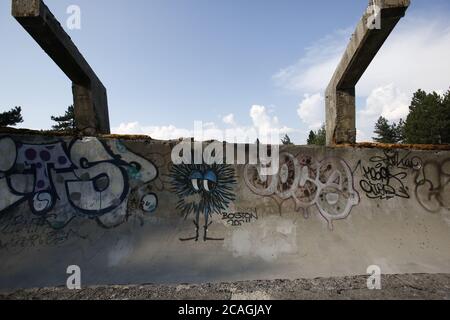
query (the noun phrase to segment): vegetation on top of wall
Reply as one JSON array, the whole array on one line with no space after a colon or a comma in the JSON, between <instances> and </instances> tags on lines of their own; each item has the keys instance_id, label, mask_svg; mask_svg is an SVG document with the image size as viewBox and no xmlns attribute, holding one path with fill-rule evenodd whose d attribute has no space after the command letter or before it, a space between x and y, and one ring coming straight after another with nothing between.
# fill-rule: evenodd
<instances>
[{"instance_id":1,"label":"vegetation on top of wall","mask_svg":"<svg viewBox=\"0 0 450 320\"><path fill-rule=\"evenodd\" d=\"M294 145L294 144L291 140L289 136L286 134L281 140L282 144L285 145Z\"/></svg>"},{"instance_id":2,"label":"vegetation on top of wall","mask_svg":"<svg viewBox=\"0 0 450 320\"><path fill-rule=\"evenodd\" d=\"M375 125L375 132L377 136L373 138L375 142L386 143L426 144L450 144L450 90L441 96L437 92L428 93L420 89L413 96L409 110L409 114L404 122L401 118L399 122L390 124L384 117L380 117Z\"/></svg>"},{"instance_id":3,"label":"vegetation on top of wall","mask_svg":"<svg viewBox=\"0 0 450 320\"><path fill-rule=\"evenodd\" d=\"M375 125L375 129L374 133L378 136L372 138L374 141L380 143L390 143L394 144L402 142L404 138L404 133L403 135L404 127L404 123L402 119L400 119L399 124L395 123L389 124L388 120L381 116L380 117Z\"/></svg>"},{"instance_id":4,"label":"vegetation on top of wall","mask_svg":"<svg viewBox=\"0 0 450 320\"><path fill-rule=\"evenodd\" d=\"M72 105L67 108L67 109L64 115L62 116L53 116L52 115L51 120L56 122L56 124L52 126L52 130L57 131L61 131L65 132L74 133L78 131L76 125L75 118L75 114L73 105Z\"/></svg>"},{"instance_id":5,"label":"vegetation on top of wall","mask_svg":"<svg viewBox=\"0 0 450 320\"><path fill-rule=\"evenodd\" d=\"M410 107L410 112L406 120L404 127L404 142L408 143L427 144L443 144L450 143L450 89L445 94L440 95L435 92L429 93L419 89L414 95Z\"/></svg>"},{"instance_id":6,"label":"vegetation on top of wall","mask_svg":"<svg viewBox=\"0 0 450 320\"><path fill-rule=\"evenodd\" d=\"M0 114L0 127L14 126L18 124L23 122L23 118L21 114L21 107L16 107L8 111L1 113Z\"/></svg>"},{"instance_id":7,"label":"vegetation on top of wall","mask_svg":"<svg viewBox=\"0 0 450 320\"><path fill-rule=\"evenodd\" d=\"M310 145L314 145L325 146L326 144L326 132L325 125L323 125L319 130L315 131L310 130L309 136L307 140L307 144Z\"/></svg>"}]
</instances>

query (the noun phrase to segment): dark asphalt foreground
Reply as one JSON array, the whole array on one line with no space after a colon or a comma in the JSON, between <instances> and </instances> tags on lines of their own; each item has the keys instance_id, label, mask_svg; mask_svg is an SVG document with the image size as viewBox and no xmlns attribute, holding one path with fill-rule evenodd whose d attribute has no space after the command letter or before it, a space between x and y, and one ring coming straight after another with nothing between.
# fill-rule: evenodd
<instances>
[{"instance_id":1,"label":"dark asphalt foreground","mask_svg":"<svg viewBox=\"0 0 450 320\"><path fill-rule=\"evenodd\" d=\"M335 278L304 279L291 281L287 280L263 281L253 281L230 283L194 285L154 285L90 287L77 291L71 291L61 287L24 290L6 294L0 294L0 300L28 300L32 299L45 300L143 300L262 300L271 299L275 300L334 299L415 299L450 300L450 274L415 274L413 275L386 275L382 277L382 290L368 290L366 284L367 276L362 276Z\"/></svg>"}]
</instances>

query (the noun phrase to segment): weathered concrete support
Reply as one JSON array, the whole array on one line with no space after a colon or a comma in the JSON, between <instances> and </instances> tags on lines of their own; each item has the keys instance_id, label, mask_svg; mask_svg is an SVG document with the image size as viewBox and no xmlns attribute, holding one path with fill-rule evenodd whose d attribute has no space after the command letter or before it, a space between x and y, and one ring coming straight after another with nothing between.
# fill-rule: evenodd
<instances>
[{"instance_id":1,"label":"weathered concrete support","mask_svg":"<svg viewBox=\"0 0 450 320\"><path fill-rule=\"evenodd\" d=\"M12 0L12 14L15 18L70 79L73 83L73 90L76 125L83 133L90 135L110 132L106 89L65 31L42 0Z\"/></svg>"},{"instance_id":2,"label":"weathered concrete support","mask_svg":"<svg viewBox=\"0 0 450 320\"><path fill-rule=\"evenodd\" d=\"M367 10L359 23L337 68L326 90L326 119L327 145L331 145L345 143L356 143L355 107L355 86L379 50L398 22L404 15L410 3L410 0L372 0L369 9L373 8L373 10ZM372 19L375 24L371 24Z\"/></svg>"}]
</instances>

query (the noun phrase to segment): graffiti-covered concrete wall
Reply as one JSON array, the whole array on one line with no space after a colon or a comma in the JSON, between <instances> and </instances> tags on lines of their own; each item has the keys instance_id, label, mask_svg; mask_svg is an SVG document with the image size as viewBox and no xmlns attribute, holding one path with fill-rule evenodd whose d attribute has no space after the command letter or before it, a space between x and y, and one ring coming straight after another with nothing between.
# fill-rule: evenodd
<instances>
[{"instance_id":1,"label":"graffiti-covered concrete wall","mask_svg":"<svg viewBox=\"0 0 450 320\"><path fill-rule=\"evenodd\" d=\"M275 175L262 175L259 166L250 164L173 164L171 154L177 142L164 142L149 140L124 140L109 138L70 138L16 135L0 135L0 289L10 289L62 285L66 283L68 266L77 265L81 267L83 284L179 283L353 275L364 274L369 265L379 265L384 273L450 273L450 151L439 151L283 146L280 150L279 169Z\"/></svg>"}]
</instances>

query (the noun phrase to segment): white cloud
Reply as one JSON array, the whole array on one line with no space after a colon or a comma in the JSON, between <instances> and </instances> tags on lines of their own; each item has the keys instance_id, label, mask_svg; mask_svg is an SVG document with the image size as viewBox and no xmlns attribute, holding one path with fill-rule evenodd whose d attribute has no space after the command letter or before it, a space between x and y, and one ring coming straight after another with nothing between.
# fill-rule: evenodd
<instances>
[{"instance_id":1,"label":"white cloud","mask_svg":"<svg viewBox=\"0 0 450 320\"><path fill-rule=\"evenodd\" d=\"M250 114L253 124L253 126L259 130L261 132L270 132L271 128L278 128L279 124L278 118L276 117L271 118L268 114L266 109L264 106L256 105L251 106Z\"/></svg>"},{"instance_id":2,"label":"white cloud","mask_svg":"<svg viewBox=\"0 0 450 320\"><path fill-rule=\"evenodd\" d=\"M419 88L429 91L437 90L444 91L449 88L450 84L450 33L450 19L437 16L428 19L424 17L420 18L413 15L406 17L404 21L400 23L398 29L394 31L383 48L379 52L363 76L357 88L357 95L368 96L375 87L383 86L389 83L394 83L397 88L406 94L411 96Z\"/></svg>"},{"instance_id":3,"label":"white cloud","mask_svg":"<svg viewBox=\"0 0 450 320\"><path fill-rule=\"evenodd\" d=\"M381 49L357 85L356 93L359 98L366 98L366 105L359 109L357 116L358 141L370 140L373 133L374 122L381 114L390 120L395 121L407 115L410 101L414 92L419 88L429 91L445 92L450 85L450 20L441 14L435 12L429 13L420 12L420 17L414 12L408 15L402 20ZM298 111L300 118L311 127L316 127L320 119L325 120L323 108L318 108L319 104L318 94L307 93L324 92L349 40L353 27L333 33L306 49L304 56L296 63L279 71L273 78L276 85L285 90L304 96Z\"/></svg>"},{"instance_id":4,"label":"white cloud","mask_svg":"<svg viewBox=\"0 0 450 320\"><path fill-rule=\"evenodd\" d=\"M398 120L407 116L409 109L409 104L410 100L407 94L406 94L392 84L390 84L383 87L380 87L373 90L367 99L366 103L366 107L359 112L361 116L368 117L379 117L380 115L384 117L388 120Z\"/></svg>"},{"instance_id":5,"label":"white cloud","mask_svg":"<svg viewBox=\"0 0 450 320\"><path fill-rule=\"evenodd\" d=\"M232 114L226 115L228 116L223 117L222 121L226 124L234 126L235 125L236 125L235 119L234 118L234 114L230 113Z\"/></svg>"},{"instance_id":6,"label":"white cloud","mask_svg":"<svg viewBox=\"0 0 450 320\"><path fill-rule=\"evenodd\" d=\"M305 94L304 98L299 105L297 112L300 118L303 122L307 124L309 129L316 130L320 128L324 124L325 120L325 100L322 94L317 93L313 95Z\"/></svg>"},{"instance_id":7,"label":"white cloud","mask_svg":"<svg viewBox=\"0 0 450 320\"><path fill-rule=\"evenodd\" d=\"M193 136L193 130L184 129L178 128L172 125L164 126L144 126L137 122L131 122L129 123L122 123L117 127L113 128L112 131L115 134L137 134L148 135L155 139L162 139L166 140L182 138L188 138Z\"/></svg>"},{"instance_id":8,"label":"white cloud","mask_svg":"<svg viewBox=\"0 0 450 320\"><path fill-rule=\"evenodd\" d=\"M298 131L297 130L290 128L286 126L281 126L279 123L279 119L275 116L271 117L267 111L266 107L258 105L252 105L250 112L250 116L252 120L253 124L253 128L255 128L259 134L261 141L264 142L268 135L274 134L274 133L278 134L283 134L290 133Z\"/></svg>"},{"instance_id":9,"label":"white cloud","mask_svg":"<svg viewBox=\"0 0 450 320\"><path fill-rule=\"evenodd\" d=\"M366 100L366 106L357 112L357 121L356 125L359 130L357 133L359 141L368 141L372 140L372 135L376 121L381 116L385 117L387 120L396 122L400 119L406 119L409 109L410 97L392 84L391 84L374 89L370 94Z\"/></svg>"},{"instance_id":10,"label":"white cloud","mask_svg":"<svg viewBox=\"0 0 450 320\"><path fill-rule=\"evenodd\" d=\"M350 37L352 31L349 27L348 29L339 30L319 40L311 46L305 49L304 55L295 64L282 69L277 73L273 77L276 85L286 90L299 93L314 92L320 92L324 91L336 68L344 51Z\"/></svg>"},{"instance_id":11,"label":"white cloud","mask_svg":"<svg viewBox=\"0 0 450 320\"><path fill-rule=\"evenodd\" d=\"M257 105L253 105L250 110L249 115L252 121L252 126L238 126L232 113L221 120L226 124L232 125L234 127L223 129L212 122L202 123L201 130L202 130L201 137L196 137L197 140L216 140L221 141L226 140L232 142L230 136L237 142L244 143L254 143L258 137L262 143L269 143L269 135L275 133L280 135L298 131L289 127L280 125L277 117L273 117L268 114L266 107ZM142 134L147 135L155 139L166 140L170 140L182 138L189 138L194 137L195 133L194 128L196 124L192 123L192 129L180 128L173 125L163 126L147 126L143 125L138 122L121 123L119 126L112 129L113 133L118 134ZM281 137L276 137L276 143L279 143Z\"/></svg>"},{"instance_id":12,"label":"white cloud","mask_svg":"<svg viewBox=\"0 0 450 320\"><path fill-rule=\"evenodd\" d=\"M358 96L368 96L374 88L394 83L396 87L407 93L413 92L420 88L427 90L446 90L450 84L450 34L450 22L447 18L434 15L432 18L422 17L412 14L404 18L388 39L366 71L358 84L357 92ZM345 29L334 33L322 39L307 49L303 57L295 64L279 71L274 77L275 83L282 88L302 94L310 92L323 92L327 86L349 40L352 29Z\"/></svg>"}]
</instances>

